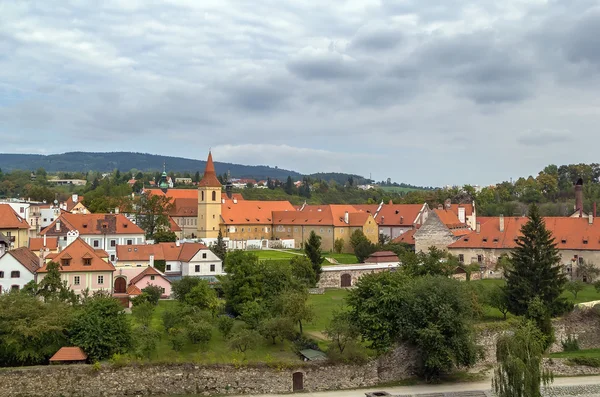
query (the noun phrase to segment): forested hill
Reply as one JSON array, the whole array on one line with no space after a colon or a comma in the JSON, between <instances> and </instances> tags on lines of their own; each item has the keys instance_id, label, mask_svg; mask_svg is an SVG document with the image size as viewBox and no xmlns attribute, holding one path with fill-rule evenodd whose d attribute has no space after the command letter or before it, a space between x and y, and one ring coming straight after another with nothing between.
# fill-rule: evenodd
<instances>
[{"instance_id":1,"label":"forested hill","mask_svg":"<svg viewBox=\"0 0 600 397\"><path fill-rule=\"evenodd\" d=\"M22 154L0 154L0 169L4 171L21 170L34 171L42 167L48 172L81 172L85 173L89 171L108 172L118 169L122 171L128 171L132 169L145 172L162 170L164 162L168 172L189 172L204 171L205 161L174 157L141 153L121 152L100 153L80 152L71 152L62 154L48 155ZM242 178L266 179L269 178L285 180L289 175L293 178L301 178L301 174L297 172L268 166L255 166L215 162L215 167L218 174L224 174L229 170L233 177Z\"/></svg>"}]
</instances>

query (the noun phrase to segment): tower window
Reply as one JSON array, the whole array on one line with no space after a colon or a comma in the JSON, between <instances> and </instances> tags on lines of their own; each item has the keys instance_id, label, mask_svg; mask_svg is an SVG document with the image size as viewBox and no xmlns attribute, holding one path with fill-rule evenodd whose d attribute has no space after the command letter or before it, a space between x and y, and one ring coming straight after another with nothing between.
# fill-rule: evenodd
<instances>
[{"instance_id":1,"label":"tower window","mask_svg":"<svg viewBox=\"0 0 600 397\"><path fill-rule=\"evenodd\" d=\"M212 194L212 201L216 201L216 191L213 191Z\"/></svg>"},{"instance_id":2,"label":"tower window","mask_svg":"<svg viewBox=\"0 0 600 397\"><path fill-rule=\"evenodd\" d=\"M202 191L201 194L201 201L204 201L204 191Z\"/></svg>"}]
</instances>

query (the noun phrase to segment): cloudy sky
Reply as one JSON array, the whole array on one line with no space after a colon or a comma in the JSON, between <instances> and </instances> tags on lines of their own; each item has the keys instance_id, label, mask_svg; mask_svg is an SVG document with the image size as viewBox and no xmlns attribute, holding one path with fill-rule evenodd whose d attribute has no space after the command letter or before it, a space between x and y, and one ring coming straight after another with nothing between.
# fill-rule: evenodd
<instances>
[{"instance_id":1,"label":"cloudy sky","mask_svg":"<svg viewBox=\"0 0 600 397\"><path fill-rule=\"evenodd\" d=\"M60 153L68 151L136 151L203 159L211 146L216 160L246 164L266 164L303 172L342 171L422 185L487 184L537 172L549 163L600 162L596 147L600 115L600 0L337 0L332 2L313 0L115 0L111 1L57 0L20 1L0 0L0 153Z\"/></svg>"}]
</instances>

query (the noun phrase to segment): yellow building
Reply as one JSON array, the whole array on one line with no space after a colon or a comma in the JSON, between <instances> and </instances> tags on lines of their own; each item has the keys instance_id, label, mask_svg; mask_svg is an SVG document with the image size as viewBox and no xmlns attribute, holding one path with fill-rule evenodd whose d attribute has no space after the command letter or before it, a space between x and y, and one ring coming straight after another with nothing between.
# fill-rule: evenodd
<instances>
[{"instance_id":1,"label":"yellow building","mask_svg":"<svg viewBox=\"0 0 600 397\"><path fill-rule=\"evenodd\" d=\"M0 233L10 242L11 246L10 248L28 247L28 233L30 226L26 220L18 215L9 204L0 204Z\"/></svg>"},{"instance_id":2,"label":"yellow building","mask_svg":"<svg viewBox=\"0 0 600 397\"><path fill-rule=\"evenodd\" d=\"M221 199L222 186L216 175L211 153L209 153L203 177L198 186L198 213L197 232L199 238L217 238L221 222L221 208L222 204Z\"/></svg>"},{"instance_id":3,"label":"yellow building","mask_svg":"<svg viewBox=\"0 0 600 397\"><path fill-rule=\"evenodd\" d=\"M273 236L278 239L294 239L296 248L301 247L303 243L307 241L311 231L321 237L321 248L325 251L333 250L335 241L341 238L344 242L344 252L351 252L350 237L354 231L361 230L372 243L378 243L378 226L371 214L363 211L357 211L352 205L324 205L318 206L306 205L299 211L279 211L273 212Z\"/></svg>"}]
</instances>

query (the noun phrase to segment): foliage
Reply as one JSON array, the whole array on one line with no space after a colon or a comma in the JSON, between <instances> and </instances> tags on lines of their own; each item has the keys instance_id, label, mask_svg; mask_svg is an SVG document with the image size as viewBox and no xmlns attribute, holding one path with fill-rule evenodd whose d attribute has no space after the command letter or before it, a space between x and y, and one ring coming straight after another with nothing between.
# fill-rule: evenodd
<instances>
[{"instance_id":1,"label":"foliage","mask_svg":"<svg viewBox=\"0 0 600 397\"><path fill-rule=\"evenodd\" d=\"M264 302L260 300L246 302L241 305L239 319L245 322L248 327L255 330L259 328L260 324L264 319L268 318L270 314Z\"/></svg>"},{"instance_id":2,"label":"foliage","mask_svg":"<svg viewBox=\"0 0 600 397\"><path fill-rule=\"evenodd\" d=\"M216 291L209 285L208 281L204 280L199 280L199 283L190 290L185 296L185 303L191 306L196 307L200 309L209 309L214 306L217 299Z\"/></svg>"},{"instance_id":3,"label":"foliage","mask_svg":"<svg viewBox=\"0 0 600 397\"><path fill-rule=\"evenodd\" d=\"M154 194L152 195L142 195L137 205L137 209L136 216L137 220L136 224L142 228L146 234L146 238L154 238L155 233L162 231L164 232L170 230L169 218L169 213L173 206L170 197ZM158 237L164 237L166 236L160 235Z\"/></svg>"},{"instance_id":4,"label":"foliage","mask_svg":"<svg viewBox=\"0 0 600 397\"><path fill-rule=\"evenodd\" d=\"M355 289L351 291L348 297L352 322L361 332L362 337L370 342L371 347L381 351L389 349L395 342L406 341L419 349L421 358L419 371L427 380L438 377L442 373L447 372L458 366L469 367L475 363L478 351L474 341L472 324L473 310L469 292L464 284L454 279L427 276L416 278L411 278L402 273L382 272L363 276L358 282Z\"/></svg>"},{"instance_id":5,"label":"foliage","mask_svg":"<svg viewBox=\"0 0 600 397\"><path fill-rule=\"evenodd\" d=\"M319 346L317 341L304 335L300 335L293 341L292 350L298 355L300 351L309 349L314 350L320 350Z\"/></svg>"},{"instance_id":6,"label":"foliage","mask_svg":"<svg viewBox=\"0 0 600 397\"><path fill-rule=\"evenodd\" d=\"M142 325L134 329L133 335L134 335L133 341L134 353L137 357L142 358L151 359L152 355L153 355L157 348L158 341L160 337L160 333L149 326L145 325Z\"/></svg>"},{"instance_id":7,"label":"foliage","mask_svg":"<svg viewBox=\"0 0 600 397\"><path fill-rule=\"evenodd\" d=\"M49 262L46 266L47 272L45 276L39 283L37 287L37 295L42 297L45 302L55 301L76 303L78 299L74 292L67 285L67 283L62 281L60 271L61 266L55 262Z\"/></svg>"},{"instance_id":8,"label":"foliage","mask_svg":"<svg viewBox=\"0 0 600 397\"><path fill-rule=\"evenodd\" d=\"M600 280L599 280L595 282L594 283L594 287L596 291L600 293Z\"/></svg>"},{"instance_id":9,"label":"foliage","mask_svg":"<svg viewBox=\"0 0 600 397\"><path fill-rule=\"evenodd\" d=\"M508 303L506 291L505 289L497 286L494 286L488 293L487 302L490 306L499 310L502 315L503 313L504 320L506 320L508 311Z\"/></svg>"},{"instance_id":10,"label":"foliage","mask_svg":"<svg viewBox=\"0 0 600 397\"><path fill-rule=\"evenodd\" d=\"M272 341L272 344L275 344L277 339L278 339L282 342L287 339L291 339L295 336L294 323L291 319L286 317L276 316L265 320L259 325L258 330L263 337Z\"/></svg>"},{"instance_id":11,"label":"foliage","mask_svg":"<svg viewBox=\"0 0 600 397\"><path fill-rule=\"evenodd\" d=\"M568 362L573 365L578 365L591 367L596 368L600 368L600 358L594 357L573 357L569 359L568 358Z\"/></svg>"},{"instance_id":12,"label":"foliage","mask_svg":"<svg viewBox=\"0 0 600 397\"><path fill-rule=\"evenodd\" d=\"M343 251L345 243L343 239L341 238L336 238L334 242L334 252L339 254Z\"/></svg>"},{"instance_id":13,"label":"foliage","mask_svg":"<svg viewBox=\"0 0 600 397\"><path fill-rule=\"evenodd\" d=\"M135 305L147 302L154 306L158 305L159 300L162 295L162 288L151 284L141 290L143 293L131 299L134 306Z\"/></svg>"},{"instance_id":14,"label":"foliage","mask_svg":"<svg viewBox=\"0 0 600 397\"><path fill-rule=\"evenodd\" d=\"M174 231L168 230L159 230L155 231L152 237L155 243L169 242L173 242L177 241L177 236Z\"/></svg>"},{"instance_id":15,"label":"foliage","mask_svg":"<svg viewBox=\"0 0 600 397\"><path fill-rule=\"evenodd\" d=\"M411 251L403 251L399 252L399 258L402 264L402 271L411 277L434 276L450 276L459 265L457 258L435 247L430 247L428 251L416 253Z\"/></svg>"},{"instance_id":16,"label":"foliage","mask_svg":"<svg viewBox=\"0 0 600 397\"><path fill-rule=\"evenodd\" d=\"M202 321L197 322L195 321L188 321L186 329L188 338L193 344L197 344L206 345L211 340L212 334L212 327L209 323Z\"/></svg>"},{"instance_id":17,"label":"foliage","mask_svg":"<svg viewBox=\"0 0 600 397\"><path fill-rule=\"evenodd\" d=\"M73 345L81 347L92 361L99 361L110 357L114 354L125 352L131 345L131 331L130 324L119 302L111 297L100 293L85 300L77 312L69 330L70 341Z\"/></svg>"},{"instance_id":18,"label":"foliage","mask_svg":"<svg viewBox=\"0 0 600 397\"><path fill-rule=\"evenodd\" d=\"M565 285L565 289L573 294L574 298L577 299L577 296L579 292L585 289L585 284L584 282L579 280L574 280L576 281L568 281Z\"/></svg>"},{"instance_id":19,"label":"foliage","mask_svg":"<svg viewBox=\"0 0 600 397\"><path fill-rule=\"evenodd\" d=\"M210 248L213 253L223 261L225 260L227 252L227 247L226 243L223 238L222 231L219 229L217 240Z\"/></svg>"},{"instance_id":20,"label":"foliage","mask_svg":"<svg viewBox=\"0 0 600 397\"><path fill-rule=\"evenodd\" d=\"M305 254L308 258L312 264L315 275L317 281L319 280L321 275L322 269L321 265L324 260L321 249L321 237L317 235L314 231L311 231L308 239L304 245L304 250Z\"/></svg>"},{"instance_id":21,"label":"foliage","mask_svg":"<svg viewBox=\"0 0 600 397\"><path fill-rule=\"evenodd\" d=\"M180 279L176 281L172 282L171 286L172 296L181 303L185 302L186 296L193 288L201 283L201 279L195 277L185 276Z\"/></svg>"},{"instance_id":22,"label":"foliage","mask_svg":"<svg viewBox=\"0 0 600 397\"><path fill-rule=\"evenodd\" d=\"M187 337L186 333L183 329L179 328L169 328L168 331L168 338L172 348L174 351L178 352L182 351L185 345Z\"/></svg>"},{"instance_id":23,"label":"foliage","mask_svg":"<svg viewBox=\"0 0 600 397\"><path fill-rule=\"evenodd\" d=\"M186 318L195 314L195 311L193 307L179 303L168 307L162 314L161 322L166 332L167 331L172 328L176 328L182 326Z\"/></svg>"},{"instance_id":24,"label":"foliage","mask_svg":"<svg viewBox=\"0 0 600 397\"><path fill-rule=\"evenodd\" d=\"M583 263L579 263L577 267L577 279L583 282L585 279L585 282L590 283L597 278L600 274L600 268L596 267L595 264L588 262L584 261Z\"/></svg>"},{"instance_id":25,"label":"foliage","mask_svg":"<svg viewBox=\"0 0 600 397\"><path fill-rule=\"evenodd\" d=\"M232 334L229 340L229 345L232 350L236 350L241 353L245 353L249 348L255 347L258 343L260 336L257 331L243 328Z\"/></svg>"},{"instance_id":26,"label":"foliage","mask_svg":"<svg viewBox=\"0 0 600 397\"><path fill-rule=\"evenodd\" d=\"M333 343L341 355L343 353L347 345L352 342L355 341L360 334L360 332L355 323L352 321L350 312L344 311L340 311L338 310L334 312L329 325L324 333Z\"/></svg>"},{"instance_id":27,"label":"foliage","mask_svg":"<svg viewBox=\"0 0 600 397\"><path fill-rule=\"evenodd\" d=\"M152 319L155 308L153 304L148 301L143 301L145 302L134 304L132 311L132 315L136 320L140 324L145 327L149 327Z\"/></svg>"},{"instance_id":28,"label":"foliage","mask_svg":"<svg viewBox=\"0 0 600 397\"><path fill-rule=\"evenodd\" d=\"M350 244L353 249L358 261L361 263L373 253L377 250L376 245L371 242L365 235L362 231L357 229L352 234L350 238Z\"/></svg>"},{"instance_id":29,"label":"foliage","mask_svg":"<svg viewBox=\"0 0 600 397\"><path fill-rule=\"evenodd\" d=\"M16 292L0 294L0 366L13 366L45 364L50 357L63 346L68 345L66 334L72 311L71 307L61 302L53 302L45 304L33 296Z\"/></svg>"},{"instance_id":30,"label":"foliage","mask_svg":"<svg viewBox=\"0 0 600 397\"><path fill-rule=\"evenodd\" d=\"M302 256L296 255L290 261L292 272L293 277L297 280L302 284L308 287L313 287L316 285L317 281L316 275L313 267L311 262L306 256Z\"/></svg>"},{"instance_id":31,"label":"foliage","mask_svg":"<svg viewBox=\"0 0 600 397\"><path fill-rule=\"evenodd\" d=\"M554 330L552 326L549 309L544 304L538 295L529 302L528 310L525 317L533 322L541 332L543 336L542 345L545 351L554 341Z\"/></svg>"},{"instance_id":32,"label":"foliage","mask_svg":"<svg viewBox=\"0 0 600 397\"><path fill-rule=\"evenodd\" d=\"M541 383L545 386L553 382L553 375L542 367L542 355L544 351L543 338L539 329L532 322L527 322L522 325L512 334L504 334L498 338L496 354L498 364L495 370L492 385L495 392L499 397L541 397L540 388Z\"/></svg>"},{"instance_id":33,"label":"foliage","mask_svg":"<svg viewBox=\"0 0 600 397\"><path fill-rule=\"evenodd\" d=\"M551 315L559 315L571 308L564 298L560 297L567 280L562 272L559 253L555 242L550 231L546 228L543 220L539 213L537 206L531 205L529 212L529 221L523 225L516 247L513 251L511 261L514 268L506 272L507 284L506 288L508 300L509 311L517 316L526 314L530 302L536 295L540 298L544 306L548 308Z\"/></svg>"},{"instance_id":34,"label":"foliage","mask_svg":"<svg viewBox=\"0 0 600 397\"><path fill-rule=\"evenodd\" d=\"M281 315L290 319L295 323L298 323L300 334L303 334L303 321L310 322L314 319L314 309L308 302L309 293L305 290L286 290L279 296L276 303L276 307Z\"/></svg>"},{"instance_id":35,"label":"foliage","mask_svg":"<svg viewBox=\"0 0 600 397\"><path fill-rule=\"evenodd\" d=\"M566 340L562 340L561 342L563 349L564 352L569 352L578 351L580 350L577 337L573 337L570 333Z\"/></svg>"},{"instance_id":36,"label":"foliage","mask_svg":"<svg viewBox=\"0 0 600 397\"><path fill-rule=\"evenodd\" d=\"M225 340L226 339L227 339L231 333L232 330L235 323L234 319L226 315L222 315L218 317L217 322L217 326L219 331Z\"/></svg>"},{"instance_id":37,"label":"foliage","mask_svg":"<svg viewBox=\"0 0 600 397\"><path fill-rule=\"evenodd\" d=\"M166 262L164 259L160 259L160 260L155 259L154 262L154 267L161 272L164 273L166 268Z\"/></svg>"}]
</instances>

